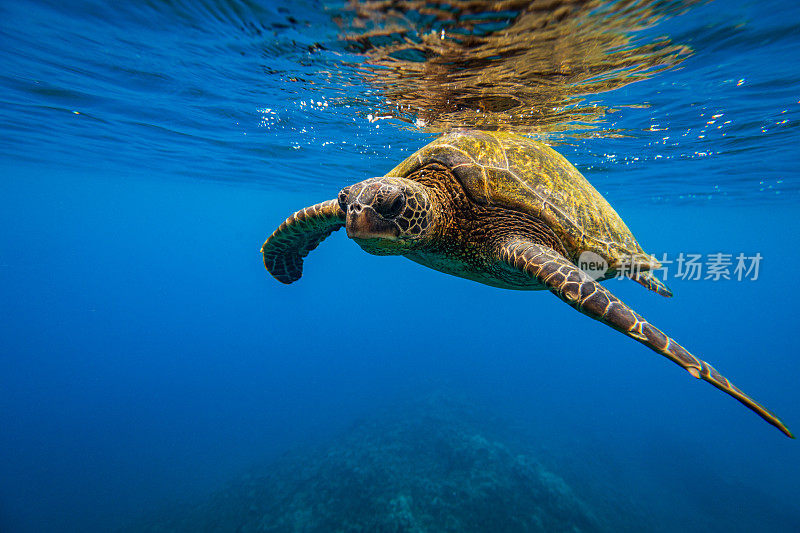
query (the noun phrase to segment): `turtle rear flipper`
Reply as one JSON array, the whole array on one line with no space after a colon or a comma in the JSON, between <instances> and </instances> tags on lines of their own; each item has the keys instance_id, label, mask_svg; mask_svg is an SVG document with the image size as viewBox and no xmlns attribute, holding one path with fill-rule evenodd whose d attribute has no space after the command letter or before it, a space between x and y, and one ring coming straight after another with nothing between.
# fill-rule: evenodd
<instances>
[{"instance_id":1,"label":"turtle rear flipper","mask_svg":"<svg viewBox=\"0 0 800 533\"><path fill-rule=\"evenodd\" d=\"M518 270L536 279L562 300L577 310L608 325L645 345L679 365L696 378L706 381L735 398L792 439L791 433L778 417L734 386L712 366L697 358L676 342L635 312L611 293L564 257L546 246L522 239L513 239L500 248L499 259Z\"/></svg>"},{"instance_id":2,"label":"turtle rear flipper","mask_svg":"<svg viewBox=\"0 0 800 533\"><path fill-rule=\"evenodd\" d=\"M295 213L285 220L264 243L261 250L266 268L274 278L283 283L289 284L299 279L302 275L303 258L333 232L345 225L345 214L339 206L338 201L334 199L307 207Z\"/></svg>"},{"instance_id":3,"label":"turtle rear flipper","mask_svg":"<svg viewBox=\"0 0 800 533\"><path fill-rule=\"evenodd\" d=\"M672 297L673 293L664 282L656 278L652 271L641 271L631 275L630 278L634 281L664 297Z\"/></svg>"}]
</instances>

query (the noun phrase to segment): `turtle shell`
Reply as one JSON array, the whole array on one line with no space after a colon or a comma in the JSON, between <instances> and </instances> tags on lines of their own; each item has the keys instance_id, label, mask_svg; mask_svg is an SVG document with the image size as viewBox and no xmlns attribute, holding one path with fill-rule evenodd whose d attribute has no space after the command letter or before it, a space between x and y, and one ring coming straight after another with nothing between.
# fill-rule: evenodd
<instances>
[{"instance_id":1,"label":"turtle shell","mask_svg":"<svg viewBox=\"0 0 800 533\"><path fill-rule=\"evenodd\" d=\"M557 152L544 144L513 134L494 132L458 131L438 138L416 152L385 175L405 178L427 164L436 162L449 167L473 202L478 204L516 210L536 217L548 224L564 245L571 261L576 262L582 253L588 251L596 253L606 260L612 272L617 270L621 264L633 262L643 270L661 267L655 258L645 253L629 229L613 208L576 168Z\"/></svg>"}]
</instances>

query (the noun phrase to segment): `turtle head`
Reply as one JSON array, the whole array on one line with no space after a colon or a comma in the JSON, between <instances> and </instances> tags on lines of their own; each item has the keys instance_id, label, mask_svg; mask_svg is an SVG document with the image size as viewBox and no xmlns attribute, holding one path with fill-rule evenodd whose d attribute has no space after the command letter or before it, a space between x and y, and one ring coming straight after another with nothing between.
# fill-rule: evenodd
<instances>
[{"instance_id":1,"label":"turtle head","mask_svg":"<svg viewBox=\"0 0 800 533\"><path fill-rule=\"evenodd\" d=\"M424 244L436 222L436 215L434 207L435 198L425 186L410 180L396 177L382 177L369 179L342 189L338 196L339 205L346 214L346 228L348 236L369 253L377 255L401 255L418 248Z\"/></svg>"}]
</instances>

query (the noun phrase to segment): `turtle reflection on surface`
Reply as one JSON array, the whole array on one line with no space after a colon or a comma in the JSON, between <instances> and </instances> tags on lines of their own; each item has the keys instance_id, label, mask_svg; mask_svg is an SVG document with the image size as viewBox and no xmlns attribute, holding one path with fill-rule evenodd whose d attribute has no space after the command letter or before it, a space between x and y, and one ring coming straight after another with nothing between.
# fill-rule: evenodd
<instances>
[{"instance_id":1,"label":"turtle reflection on surface","mask_svg":"<svg viewBox=\"0 0 800 533\"><path fill-rule=\"evenodd\" d=\"M366 58L361 68L364 78L384 96L378 107L381 115L417 124L432 132L446 132L454 128L513 131L521 134L565 132L575 135L614 136L620 132L599 124L606 112L605 105L585 100L591 95L616 89L674 67L691 55L691 49L661 36L656 37L637 34L667 17L684 12L697 0L625 2L580 1L562 0L542 3L526 1L484 2L352 2L336 18L349 49Z\"/></svg>"}]
</instances>

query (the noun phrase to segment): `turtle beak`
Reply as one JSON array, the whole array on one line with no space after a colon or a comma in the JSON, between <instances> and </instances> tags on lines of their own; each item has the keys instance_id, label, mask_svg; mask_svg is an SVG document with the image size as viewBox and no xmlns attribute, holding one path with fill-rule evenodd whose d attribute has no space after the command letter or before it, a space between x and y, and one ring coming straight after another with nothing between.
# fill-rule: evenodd
<instances>
[{"instance_id":1,"label":"turtle beak","mask_svg":"<svg viewBox=\"0 0 800 533\"><path fill-rule=\"evenodd\" d=\"M370 206L365 207L357 203L349 205L346 221L346 229L348 237L361 240L374 239L381 239L396 240L399 234L399 230L393 222L382 217Z\"/></svg>"}]
</instances>

